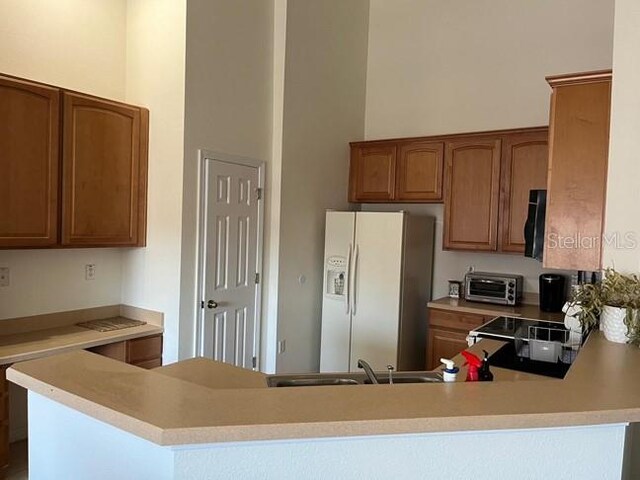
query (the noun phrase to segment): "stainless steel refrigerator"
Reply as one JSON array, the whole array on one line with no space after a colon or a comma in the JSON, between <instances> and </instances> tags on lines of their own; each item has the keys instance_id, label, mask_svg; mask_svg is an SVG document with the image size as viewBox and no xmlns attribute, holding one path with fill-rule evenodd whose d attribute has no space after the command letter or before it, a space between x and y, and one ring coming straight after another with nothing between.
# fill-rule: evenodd
<instances>
[{"instance_id":1,"label":"stainless steel refrigerator","mask_svg":"<svg viewBox=\"0 0 640 480\"><path fill-rule=\"evenodd\" d=\"M322 322L320 372L336 372L357 371L357 359L364 359L376 370L385 370L390 363L398 370L424 370L425 360L427 303L431 295L434 230L434 218L426 216L410 215L404 212L346 212L328 211L326 216Z\"/></svg>"}]
</instances>

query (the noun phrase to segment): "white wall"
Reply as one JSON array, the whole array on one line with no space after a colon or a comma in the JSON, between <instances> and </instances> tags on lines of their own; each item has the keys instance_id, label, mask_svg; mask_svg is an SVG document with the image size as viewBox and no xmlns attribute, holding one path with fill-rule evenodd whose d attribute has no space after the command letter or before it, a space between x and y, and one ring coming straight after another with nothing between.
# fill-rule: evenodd
<instances>
[{"instance_id":1,"label":"white wall","mask_svg":"<svg viewBox=\"0 0 640 480\"><path fill-rule=\"evenodd\" d=\"M265 228L263 271L265 282L263 288L261 346L259 365L261 370L267 372L275 372L277 355L278 303L279 278L280 238L282 195L282 161L284 114L284 99L286 56L287 10L288 0L275 0L273 13L272 104L272 134L271 159L267 170Z\"/></svg>"},{"instance_id":2,"label":"white wall","mask_svg":"<svg viewBox=\"0 0 640 480\"><path fill-rule=\"evenodd\" d=\"M54 2L47 0L0 0L0 72L119 100L125 100L126 0L59 0ZM11 268L11 287L0 288L0 319L120 303L121 251L114 249L57 250L0 250L0 266ZM89 263L96 263L97 275L94 281L85 281L84 266Z\"/></svg>"},{"instance_id":3,"label":"white wall","mask_svg":"<svg viewBox=\"0 0 640 480\"><path fill-rule=\"evenodd\" d=\"M209 479L342 479L346 478L369 479L447 479L470 478L485 480L516 478L589 479L610 480L633 477L624 468L625 424L617 424L580 427L374 436L189 445L173 447L159 446L34 393L29 392L30 441L29 466L31 478L48 479L136 480L142 479L204 480Z\"/></svg>"},{"instance_id":4,"label":"white wall","mask_svg":"<svg viewBox=\"0 0 640 480\"><path fill-rule=\"evenodd\" d=\"M369 38L365 135L367 139L417 136L543 125L548 125L550 90L545 80L545 75L608 68L612 65L613 1L557 0L460 0L452 3L435 0L371 0ZM461 279L468 265L487 271L522 273L526 278L525 291L538 292L537 276L543 272L540 262L512 255L482 254L442 251L442 206L422 206L423 211L432 213L438 218L436 254L434 261L434 297L445 295L448 279Z\"/></svg>"},{"instance_id":5,"label":"white wall","mask_svg":"<svg viewBox=\"0 0 640 480\"><path fill-rule=\"evenodd\" d=\"M640 270L640 217L637 213L637 207L640 203L640 166L637 153L640 149L640 92L640 65L638 61L640 49L640 3L634 0L616 0L615 27L613 58L614 75L613 82L608 179L605 232L609 235L631 233L635 236L636 248L616 248L604 245L604 266L614 266L618 270L636 273Z\"/></svg>"},{"instance_id":6,"label":"white wall","mask_svg":"<svg viewBox=\"0 0 640 480\"><path fill-rule=\"evenodd\" d=\"M612 67L613 0L588 1L582 0L460 0L451 3L438 0L371 0L367 86L366 139L463 132L548 124L549 88L544 79L546 75Z\"/></svg>"},{"instance_id":7,"label":"white wall","mask_svg":"<svg viewBox=\"0 0 640 480\"><path fill-rule=\"evenodd\" d=\"M147 213L147 248L128 250L123 256L123 277L121 293L122 303L163 312L165 325L164 363L175 361L178 355L181 219L184 118L184 85L186 9L186 0L129 0L127 5L126 38L126 100L150 108L150 126Z\"/></svg>"},{"instance_id":8,"label":"white wall","mask_svg":"<svg viewBox=\"0 0 640 480\"><path fill-rule=\"evenodd\" d=\"M611 121L605 233L609 235L632 233L636 242L640 242L640 218L637 212L637 207L640 203L640 166L636 152L640 151L640 92L640 65L638 61L640 49L640 3L636 0L616 0L613 57L614 74L613 79ZM605 245L603 262L605 266L611 266L622 272L638 273L640 269L640 243L634 245L626 244L623 249ZM635 424L629 435L633 438L629 478L640 478L640 424Z\"/></svg>"},{"instance_id":9,"label":"white wall","mask_svg":"<svg viewBox=\"0 0 640 480\"><path fill-rule=\"evenodd\" d=\"M286 340L286 351L277 358L277 371L317 371L319 367L322 275L325 209L347 209L348 141L363 138L368 18L368 0L349 1L337 0L289 0L286 15L287 19L284 89L280 231L278 286L278 340Z\"/></svg>"},{"instance_id":10,"label":"white wall","mask_svg":"<svg viewBox=\"0 0 640 480\"><path fill-rule=\"evenodd\" d=\"M273 2L249 0L193 0L188 2L187 15L185 136L184 149L184 184L182 234L182 255L180 355L184 357L194 356L195 315L198 298L196 290L197 271L196 266L199 181L198 148L222 153L239 155L269 162L271 155ZM271 195L270 185L267 181L267 203Z\"/></svg>"}]
</instances>

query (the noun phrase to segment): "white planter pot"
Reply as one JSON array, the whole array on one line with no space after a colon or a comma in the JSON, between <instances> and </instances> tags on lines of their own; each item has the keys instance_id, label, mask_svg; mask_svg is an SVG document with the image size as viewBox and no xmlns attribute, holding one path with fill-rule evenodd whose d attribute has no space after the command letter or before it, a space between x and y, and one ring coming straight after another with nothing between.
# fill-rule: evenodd
<instances>
[{"instance_id":1,"label":"white planter pot","mask_svg":"<svg viewBox=\"0 0 640 480\"><path fill-rule=\"evenodd\" d=\"M628 339L627 335L628 329L625 323L626 309L616 307L604 306L600 318L600 328L603 332L607 340L618 343L626 343Z\"/></svg>"}]
</instances>

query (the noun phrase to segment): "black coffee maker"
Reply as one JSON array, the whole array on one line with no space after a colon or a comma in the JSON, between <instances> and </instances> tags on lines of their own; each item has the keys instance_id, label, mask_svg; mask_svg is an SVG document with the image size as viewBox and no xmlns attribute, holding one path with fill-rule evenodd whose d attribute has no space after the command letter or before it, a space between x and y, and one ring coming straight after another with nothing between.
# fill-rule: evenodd
<instances>
[{"instance_id":1,"label":"black coffee maker","mask_svg":"<svg viewBox=\"0 0 640 480\"><path fill-rule=\"evenodd\" d=\"M540 310L547 312L561 312L566 299L565 296L565 277L559 274L545 273L539 276L539 288Z\"/></svg>"}]
</instances>

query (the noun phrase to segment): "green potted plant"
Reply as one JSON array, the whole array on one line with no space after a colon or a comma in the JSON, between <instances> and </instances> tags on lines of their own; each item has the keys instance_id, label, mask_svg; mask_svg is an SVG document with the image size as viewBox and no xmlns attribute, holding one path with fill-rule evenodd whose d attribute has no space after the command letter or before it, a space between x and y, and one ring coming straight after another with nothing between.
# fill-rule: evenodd
<instances>
[{"instance_id":1,"label":"green potted plant","mask_svg":"<svg viewBox=\"0 0 640 480\"><path fill-rule=\"evenodd\" d=\"M579 308L577 317L583 327L592 327L599 324L606 338L611 341L621 343L630 343L640 346L640 277L635 274L622 274L610 268L605 271L604 279L599 283L582 285L576 288L572 294L570 304Z\"/></svg>"}]
</instances>

